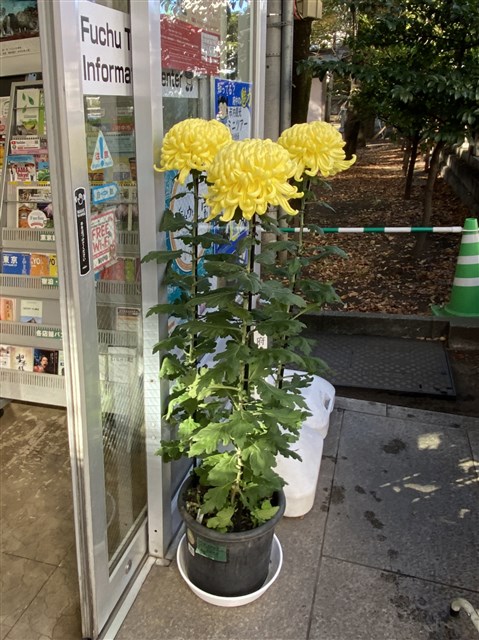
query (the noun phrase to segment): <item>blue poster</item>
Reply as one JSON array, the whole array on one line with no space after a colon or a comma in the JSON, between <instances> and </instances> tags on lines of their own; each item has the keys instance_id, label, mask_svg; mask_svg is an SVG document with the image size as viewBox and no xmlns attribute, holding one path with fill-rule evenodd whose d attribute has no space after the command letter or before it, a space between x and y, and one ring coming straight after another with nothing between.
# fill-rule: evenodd
<instances>
[{"instance_id":1,"label":"blue poster","mask_svg":"<svg viewBox=\"0 0 479 640\"><path fill-rule=\"evenodd\" d=\"M215 78L215 116L217 120L227 125L230 130L234 140L243 140L251 137L251 115L252 83L227 80Z\"/></svg>"}]
</instances>

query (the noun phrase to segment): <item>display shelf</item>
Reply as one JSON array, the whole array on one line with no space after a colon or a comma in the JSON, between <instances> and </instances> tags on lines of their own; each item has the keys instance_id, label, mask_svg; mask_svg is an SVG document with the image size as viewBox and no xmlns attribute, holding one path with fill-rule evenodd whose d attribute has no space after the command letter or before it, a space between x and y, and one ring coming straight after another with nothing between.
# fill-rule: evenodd
<instances>
[{"instance_id":1,"label":"display shelf","mask_svg":"<svg viewBox=\"0 0 479 640\"><path fill-rule=\"evenodd\" d=\"M47 252L55 252L55 233L53 229L24 229L3 227L2 232L2 245L4 249L36 249Z\"/></svg>"},{"instance_id":2,"label":"display shelf","mask_svg":"<svg viewBox=\"0 0 479 640\"><path fill-rule=\"evenodd\" d=\"M21 342L22 345L48 348L55 349L61 349L62 332L61 327L43 324L35 324L16 322L0 322L0 341L3 343L12 343Z\"/></svg>"},{"instance_id":3,"label":"display shelf","mask_svg":"<svg viewBox=\"0 0 479 640\"><path fill-rule=\"evenodd\" d=\"M98 333L99 344L113 346L123 346L136 348L138 345L138 333L133 331L123 331L101 330Z\"/></svg>"},{"instance_id":4,"label":"display shelf","mask_svg":"<svg viewBox=\"0 0 479 640\"><path fill-rule=\"evenodd\" d=\"M109 304L108 303L120 305L141 305L141 286L137 283L130 283L115 281L100 280L96 282L97 298L97 303L100 304Z\"/></svg>"},{"instance_id":5,"label":"display shelf","mask_svg":"<svg viewBox=\"0 0 479 640\"><path fill-rule=\"evenodd\" d=\"M0 386L2 391L2 397L11 399L55 406L66 407L65 379L63 376L28 372L9 369L0 369Z\"/></svg>"},{"instance_id":6,"label":"display shelf","mask_svg":"<svg viewBox=\"0 0 479 640\"><path fill-rule=\"evenodd\" d=\"M130 256L136 257L138 254L138 231L117 231L117 245L118 253L124 256Z\"/></svg>"},{"instance_id":7,"label":"display shelf","mask_svg":"<svg viewBox=\"0 0 479 640\"><path fill-rule=\"evenodd\" d=\"M45 131L43 92L42 82L20 82L11 84L10 106L5 141L5 161L2 173L1 194L1 228L2 272L0 276L0 287L2 298L2 312L6 308L8 313L0 323L0 340L2 344L2 357L0 373L1 394L6 398L59 406L65 406L65 380L63 376L50 373L36 372L35 369L45 357L49 360L48 371L64 370L59 298L55 236L48 156L48 143Z\"/></svg>"},{"instance_id":8,"label":"display shelf","mask_svg":"<svg viewBox=\"0 0 479 640\"><path fill-rule=\"evenodd\" d=\"M46 299L59 299L58 278L43 276L42 277L0 274L0 288L2 296L38 297Z\"/></svg>"}]
</instances>

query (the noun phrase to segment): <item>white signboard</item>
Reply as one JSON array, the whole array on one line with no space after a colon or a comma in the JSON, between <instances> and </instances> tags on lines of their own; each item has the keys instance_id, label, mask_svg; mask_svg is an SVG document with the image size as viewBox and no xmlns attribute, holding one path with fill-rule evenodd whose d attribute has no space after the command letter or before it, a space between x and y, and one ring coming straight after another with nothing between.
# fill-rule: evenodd
<instances>
[{"instance_id":1,"label":"white signboard","mask_svg":"<svg viewBox=\"0 0 479 640\"><path fill-rule=\"evenodd\" d=\"M125 13L87 1L81 0L79 4L81 67L82 71L82 84L84 94L127 96L132 94L131 45L131 38L130 17Z\"/></svg>"},{"instance_id":2,"label":"white signboard","mask_svg":"<svg viewBox=\"0 0 479 640\"><path fill-rule=\"evenodd\" d=\"M163 97L186 98L198 98L198 79L194 77L190 73L178 70L164 69L162 72L162 91Z\"/></svg>"}]
</instances>

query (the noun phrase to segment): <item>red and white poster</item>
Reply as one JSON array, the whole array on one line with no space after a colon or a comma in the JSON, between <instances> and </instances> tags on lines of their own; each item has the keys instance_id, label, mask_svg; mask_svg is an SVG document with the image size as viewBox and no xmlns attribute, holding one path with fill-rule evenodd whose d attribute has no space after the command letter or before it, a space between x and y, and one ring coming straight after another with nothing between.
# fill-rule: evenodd
<instances>
[{"instance_id":1,"label":"red and white poster","mask_svg":"<svg viewBox=\"0 0 479 640\"><path fill-rule=\"evenodd\" d=\"M116 233L115 209L112 208L92 216L91 221L92 250L94 271L97 272L115 263L117 259L116 250L117 246Z\"/></svg>"},{"instance_id":2,"label":"red and white poster","mask_svg":"<svg viewBox=\"0 0 479 640\"><path fill-rule=\"evenodd\" d=\"M219 16L218 9L210 10L207 17L195 14L191 9L180 13L165 13L161 17L162 67L168 69L173 69L181 71L193 71L197 74L216 75L219 69L220 61L220 53Z\"/></svg>"}]
</instances>

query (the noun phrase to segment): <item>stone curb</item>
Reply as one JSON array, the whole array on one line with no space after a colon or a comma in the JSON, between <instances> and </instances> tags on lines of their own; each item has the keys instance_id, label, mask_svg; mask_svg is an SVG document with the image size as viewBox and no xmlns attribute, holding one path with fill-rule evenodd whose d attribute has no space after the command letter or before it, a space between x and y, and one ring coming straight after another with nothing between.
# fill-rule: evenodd
<instances>
[{"instance_id":1,"label":"stone curb","mask_svg":"<svg viewBox=\"0 0 479 640\"><path fill-rule=\"evenodd\" d=\"M445 340L449 349L479 351L479 318L422 316L391 314L324 311L316 314L303 315L303 321L310 330L326 333L408 338L413 339Z\"/></svg>"}]
</instances>

